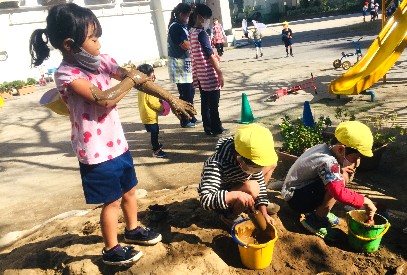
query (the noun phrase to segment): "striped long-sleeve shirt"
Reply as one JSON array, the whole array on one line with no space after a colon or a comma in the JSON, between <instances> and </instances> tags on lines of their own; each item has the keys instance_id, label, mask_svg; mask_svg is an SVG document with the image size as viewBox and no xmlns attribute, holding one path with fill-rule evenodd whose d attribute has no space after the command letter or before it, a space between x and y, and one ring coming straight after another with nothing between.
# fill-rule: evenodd
<instances>
[{"instance_id":1,"label":"striped long-sleeve shirt","mask_svg":"<svg viewBox=\"0 0 407 275\"><path fill-rule=\"evenodd\" d=\"M207 56L200 41L199 36L202 35L202 40L207 41L204 44L210 45L209 37L208 36L203 29L197 28L191 28L190 33L191 52L192 68L193 84L195 88L199 88L199 85L203 91L211 91L220 90L218 76L214 68L209 60L210 56Z\"/></svg>"},{"instance_id":2,"label":"striped long-sleeve shirt","mask_svg":"<svg viewBox=\"0 0 407 275\"><path fill-rule=\"evenodd\" d=\"M201 182L198 188L198 192L200 196L200 202L203 208L208 210L225 209L229 208L226 202L226 194L231 188L244 182L250 177L242 170L237 161L234 148L234 137L220 138L216 147L216 152L205 161L201 177ZM268 201L264 179L262 172L258 172L251 175L250 179L258 182L260 186L260 191L259 195L255 200L255 207L262 205L267 205Z\"/></svg>"}]
</instances>

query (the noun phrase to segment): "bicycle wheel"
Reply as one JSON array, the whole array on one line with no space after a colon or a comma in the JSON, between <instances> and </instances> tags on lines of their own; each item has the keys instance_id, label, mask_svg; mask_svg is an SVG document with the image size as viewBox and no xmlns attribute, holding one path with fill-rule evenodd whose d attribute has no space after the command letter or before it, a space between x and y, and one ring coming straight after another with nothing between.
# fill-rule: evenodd
<instances>
[{"instance_id":1,"label":"bicycle wheel","mask_svg":"<svg viewBox=\"0 0 407 275\"><path fill-rule=\"evenodd\" d=\"M351 67L351 63L348 61L346 61L342 63L342 68L346 70L347 70Z\"/></svg>"},{"instance_id":2,"label":"bicycle wheel","mask_svg":"<svg viewBox=\"0 0 407 275\"><path fill-rule=\"evenodd\" d=\"M334 69L335 68L336 69L340 67L341 67L341 60L337 59L333 62Z\"/></svg>"}]
</instances>

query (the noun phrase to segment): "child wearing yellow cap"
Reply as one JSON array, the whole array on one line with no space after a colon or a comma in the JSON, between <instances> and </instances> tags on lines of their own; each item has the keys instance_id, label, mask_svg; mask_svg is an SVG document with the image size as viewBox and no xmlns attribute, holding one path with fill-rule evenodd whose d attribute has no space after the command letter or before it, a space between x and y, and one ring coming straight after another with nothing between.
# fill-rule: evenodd
<instances>
[{"instance_id":1,"label":"child wearing yellow cap","mask_svg":"<svg viewBox=\"0 0 407 275\"><path fill-rule=\"evenodd\" d=\"M319 144L305 151L296 161L288 172L282 190L282 196L292 209L299 213L305 214L305 218L301 222L305 229L322 238L331 239L329 234L331 227L336 226L340 220L330 211L337 201L356 208L360 208L365 207L368 220L372 220L376 211L376 207L371 200L358 193L347 188L346 185L349 181L349 176L354 173L355 166L359 163L361 155L369 157L373 156L372 150L373 142L373 137L371 131L365 124L356 121L340 122L335 131L335 137L331 140L330 144Z\"/></svg>"},{"instance_id":2,"label":"child wearing yellow cap","mask_svg":"<svg viewBox=\"0 0 407 275\"><path fill-rule=\"evenodd\" d=\"M270 131L266 128L257 124L251 124L242 126L238 129L233 137L220 138L217 144L215 153L206 160L204 164L201 176L201 182L198 189L201 204L204 209L213 210L219 213L221 220L230 226L242 218L242 213L247 209L254 207L260 211L268 222L274 223L267 210L271 210L272 207L267 208L269 202L266 191L266 183L270 178L272 173L276 167L278 158L274 148L274 144L273 137ZM275 208L279 208L277 205L273 204Z\"/></svg>"}]
</instances>

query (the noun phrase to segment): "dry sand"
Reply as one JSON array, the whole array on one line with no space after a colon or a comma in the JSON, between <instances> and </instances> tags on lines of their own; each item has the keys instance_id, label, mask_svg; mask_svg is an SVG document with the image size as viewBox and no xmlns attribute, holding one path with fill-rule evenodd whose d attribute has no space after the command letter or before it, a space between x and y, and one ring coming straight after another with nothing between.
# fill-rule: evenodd
<instances>
[{"instance_id":1,"label":"dry sand","mask_svg":"<svg viewBox=\"0 0 407 275\"><path fill-rule=\"evenodd\" d=\"M215 214L202 209L197 198L196 188L203 162L213 151L217 139L203 135L203 128L181 129L172 115L160 119L161 138L169 155L168 159L155 159L150 157L149 138L138 118L136 92L129 94L119 105L122 121L135 163L140 184L138 216L142 224L150 226L163 234L163 242L151 247L136 246L145 254L133 267L107 267L101 261L102 242L99 221L100 207L85 205L77 165L69 143L69 123L66 118L55 115L38 106L38 101L45 89L32 94L8 100L0 112L2 116L0 137L1 213L0 235L3 245L0 257L0 274L11 274L237 274L256 273L245 268L241 263L237 246L226 229ZM339 57L341 51L353 51L352 45L345 39L363 36L362 47L363 53L378 33L379 24L361 23L362 17L355 15L297 22L291 25L295 35L294 58L287 58L279 36L280 26L268 28L263 42L264 58L254 60L254 49L250 46L226 51L222 64L226 82L220 104L221 119L232 132L239 126L233 121L240 119L241 93L247 93L254 116L275 133L276 145L280 145L277 126L283 114L301 115L303 100L311 100L314 116L333 114L336 106L343 106L350 110L368 111L373 114L387 108L398 110L400 122L406 126L407 116L405 87L407 76L405 68L405 53L389 72L387 84L378 83L373 86L378 101L370 104L368 96L343 97L337 101L327 94L327 85L344 71L332 68L332 61ZM271 265L257 274L335 274L395 274L396 268L406 262L407 236L401 230L407 226L406 173L407 172L405 138L389 146L378 170L367 173L358 173L351 187L388 206L392 225L383 239L379 251L369 254L358 253L352 250L347 243L345 211L342 205L335 206L334 211L341 219L337 232L340 242L330 243L306 233L299 223L299 218L287 206L279 195L279 190L268 189L270 199L282 206L276 221L278 236ZM311 71L316 76L317 96L312 95L309 90L284 97L275 102L264 101L273 91L309 80ZM156 203L165 205L169 210L168 218L160 222L152 222L147 207ZM156 72L161 85L176 93L175 87L169 83L166 68L157 68ZM283 179L286 171L281 161L271 183ZM8 245L4 245L20 233L5 235L17 231L26 236ZM124 224L121 220L118 232L123 232ZM196 99L198 111L200 102L197 94ZM60 213L68 217L61 219Z\"/></svg>"}]
</instances>

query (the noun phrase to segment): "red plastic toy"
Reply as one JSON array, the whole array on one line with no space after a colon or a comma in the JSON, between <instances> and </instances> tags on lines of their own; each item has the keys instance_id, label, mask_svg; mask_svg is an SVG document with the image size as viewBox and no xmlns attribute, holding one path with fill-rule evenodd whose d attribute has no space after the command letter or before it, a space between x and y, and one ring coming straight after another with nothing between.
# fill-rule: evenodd
<instances>
[{"instance_id":1,"label":"red plastic toy","mask_svg":"<svg viewBox=\"0 0 407 275\"><path fill-rule=\"evenodd\" d=\"M303 90L307 89L312 88L314 89L314 93L317 94L316 87L314 84L314 77L312 73L311 74L311 81L305 82L299 85L289 88L285 89L285 88L278 90L266 100L269 101L275 101L279 98L288 94L296 94L298 90Z\"/></svg>"}]
</instances>

